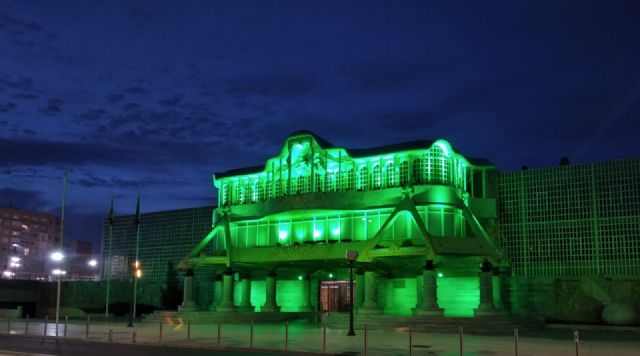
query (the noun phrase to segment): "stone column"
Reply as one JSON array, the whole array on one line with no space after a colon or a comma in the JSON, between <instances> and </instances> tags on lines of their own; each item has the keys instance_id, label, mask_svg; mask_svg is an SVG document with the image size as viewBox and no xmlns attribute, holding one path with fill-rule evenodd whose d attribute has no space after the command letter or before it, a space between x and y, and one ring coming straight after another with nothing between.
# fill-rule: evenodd
<instances>
[{"instance_id":1,"label":"stone column","mask_svg":"<svg viewBox=\"0 0 640 356\"><path fill-rule=\"evenodd\" d=\"M222 297L221 301L216 310L220 312L229 312L236 311L236 307L234 305L234 297L233 272L231 268L227 268L224 273L222 280Z\"/></svg>"},{"instance_id":2,"label":"stone column","mask_svg":"<svg viewBox=\"0 0 640 356\"><path fill-rule=\"evenodd\" d=\"M492 282L493 276L491 264L487 261L485 261L482 266L481 270L478 274L479 278L480 300L479 307L475 311L475 316L479 316L494 315L498 314L493 302L493 284Z\"/></svg>"},{"instance_id":3,"label":"stone column","mask_svg":"<svg viewBox=\"0 0 640 356\"><path fill-rule=\"evenodd\" d=\"M223 285L221 275L216 272L215 281L214 279L213 286L213 301L209 309L211 311L215 311L217 310L217 306L220 305L222 297L222 287Z\"/></svg>"},{"instance_id":4,"label":"stone column","mask_svg":"<svg viewBox=\"0 0 640 356\"><path fill-rule=\"evenodd\" d=\"M188 269L185 276L183 286L183 302L178 308L179 311L187 311L196 309L196 303L194 302L193 293L194 277L194 273L193 269Z\"/></svg>"},{"instance_id":5,"label":"stone column","mask_svg":"<svg viewBox=\"0 0 640 356\"><path fill-rule=\"evenodd\" d=\"M413 309L419 309L422 305L424 301L424 289L423 276L422 274L418 274L415 278L416 288L416 308Z\"/></svg>"},{"instance_id":6,"label":"stone column","mask_svg":"<svg viewBox=\"0 0 640 356\"><path fill-rule=\"evenodd\" d=\"M422 301L417 303L418 304L414 310L414 314L420 316L443 316L443 309L438 306L437 297L437 273L432 260L428 260L424 268L422 277L423 281L422 297Z\"/></svg>"},{"instance_id":7,"label":"stone column","mask_svg":"<svg viewBox=\"0 0 640 356\"><path fill-rule=\"evenodd\" d=\"M262 312L279 312L281 307L277 305L276 300L276 272L270 272L266 277L265 283L266 299L265 303L261 309Z\"/></svg>"},{"instance_id":8,"label":"stone column","mask_svg":"<svg viewBox=\"0 0 640 356\"><path fill-rule=\"evenodd\" d=\"M251 280L249 275L243 274L241 281L241 300L240 304L237 309L238 311L247 312L253 312L254 308L251 304Z\"/></svg>"},{"instance_id":9,"label":"stone column","mask_svg":"<svg viewBox=\"0 0 640 356\"><path fill-rule=\"evenodd\" d=\"M299 312L311 312L313 311L311 299L311 276L307 273L304 278L301 282L302 282L302 302Z\"/></svg>"},{"instance_id":10,"label":"stone column","mask_svg":"<svg viewBox=\"0 0 640 356\"><path fill-rule=\"evenodd\" d=\"M354 311L361 307L363 303L364 297L365 286L364 277L364 272L360 270L356 271L355 280L354 307Z\"/></svg>"},{"instance_id":11,"label":"stone column","mask_svg":"<svg viewBox=\"0 0 640 356\"><path fill-rule=\"evenodd\" d=\"M377 273L372 271L366 271L364 274L364 283L365 288L364 295L364 301L362 305L358 310L358 314L382 314L382 308L378 305L377 298L377 289L378 285L377 280Z\"/></svg>"}]
</instances>

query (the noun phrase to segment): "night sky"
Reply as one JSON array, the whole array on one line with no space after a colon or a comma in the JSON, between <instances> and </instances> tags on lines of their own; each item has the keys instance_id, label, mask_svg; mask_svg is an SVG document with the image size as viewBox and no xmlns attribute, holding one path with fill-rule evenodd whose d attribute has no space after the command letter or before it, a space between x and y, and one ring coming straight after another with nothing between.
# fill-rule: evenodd
<instances>
[{"instance_id":1,"label":"night sky","mask_svg":"<svg viewBox=\"0 0 640 356\"><path fill-rule=\"evenodd\" d=\"M445 138L464 155L489 158L501 171L557 165L562 156L576 163L640 156L640 1L486 1L460 2L390 1L386 2L228 1L0 1L0 205L60 213L63 167L69 167L66 238L93 240L99 250L101 225L113 193L118 214L134 213L137 190L142 193L142 212L216 204L216 193L211 183L212 172L260 164L278 152L285 138L295 130L308 129L340 147L360 148L411 140Z\"/></svg>"}]
</instances>

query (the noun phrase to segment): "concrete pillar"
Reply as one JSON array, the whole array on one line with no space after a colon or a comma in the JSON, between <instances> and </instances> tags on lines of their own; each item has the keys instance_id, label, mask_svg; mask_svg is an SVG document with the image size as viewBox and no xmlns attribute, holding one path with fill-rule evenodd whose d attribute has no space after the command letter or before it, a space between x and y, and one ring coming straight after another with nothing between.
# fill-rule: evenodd
<instances>
[{"instance_id":1,"label":"concrete pillar","mask_svg":"<svg viewBox=\"0 0 640 356\"><path fill-rule=\"evenodd\" d=\"M416 308L414 309L418 309L422 306L424 297L424 289L423 276L422 274L418 274L415 278L416 288Z\"/></svg>"},{"instance_id":2,"label":"concrete pillar","mask_svg":"<svg viewBox=\"0 0 640 356\"><path fill-rule=\"evenodd\" d=\"M378 304L377 298L378 278L377 273L372 271L366 271L364 274L364 284L365 288L364 295L364 301L362 305L358 310L358 313L363 314L382 314L382 308Z\"/></svg>"},{"instance_id":3,"label":"concrete pillar","mask_svg":"<svg viewBox=\"0 0 640 356\"><path fill-rule=\"evenodd\" d=\"M266 276L265 285L266 299L265 303L261 309L262 312L279 312L281 307L277 305L276 300L276 272L271 272Z\"/></svg>"},{"instance_id":4,"label":"concrete pillar","mask_svg":"<svg viewBox=\"0 0 640 356\"><path fill-rule=\"evenodd\" d=\"M217 306L216 311L223 312L227 312L236 311L236 307L234 305L234 287L233 272L231 268L227 268L223 275L222 280L222 298L220 304Z\"/></svg>"},{"instance_id":5,"label":"concrete pillar","mask_svg":"<svg viewBox=\"0 0 640 356\"><path fill-rule=\"evenodd\" d=\"M311 277L308 273L302 280L302 303L300 309L301 312L313 312L311 297Z\"/></svg>"},{"instance_id":6,"label":"concrete pillar","mask_svg":"<svg viewBox=\"0 0 640 356\"><path fill-rule=\"evenodd\" d=\"M479 306L475 311L475 316L481 316L501 314L494 306L493 297L493 275L491 265L486 261L485 261L480 272L478 274L479 278L480 298L480 302Z\"/></svg>"},{"instance_id":7,"label":"concrete pillar","mask_svg":"<svg viewBox=\"0 0 640 356\"><path fill-rule=\"evenodd\" d=\"M238 311L249 312L253 312L255 307L251 305L251 280L249 275L242 275L241 283L241 300L240 304L237 309Z\"/></svg>"},{"instance_id":8,"label":"concrete pillar","mask_svg":"<svg viewBox=\"0 0 640 356\"><path fill-rule=\"evenodd\" d=\"M179 312L180 311L196 310L196 304L193 297L194 275L193 269L188 269L185 276L183 286L183 302L178 308Z\"/></svg>"},{"instance_id":9,"label":"concrete pillar","mask_svg":"<svg viewBox=\"0 0 640 356\"><path fill-rule=\"evenodd\" d=\"M434 261L428 260L424 268L422 275L422 300L418 302L416 307L414 310L414 314L420 316L443 316L443 309L438 306L437 295L437 273L433 264Z\"/></svg>"},{"instance_id":10,"label":"concrete pillar","mask_svg":"<svg viewBox=\"0 0 640 356\"><path fill-rule=\"evenodd\" d=\"M356 310L362 306L364 299L364 292L365 288L364 277L364 272L362 271L357 271L355 276L354 305L355 310Z\"/></svg>"},{"instance_id":11,"label":"concrete pillar","mask_svg":"<svg viewBox=\"0 0 640 356\"><path fill-rule=\"evenodd\" d=\"M223 284L222 282L222 278L220 274L216 273L216 275L215 279L213 283L213 301L209 309L211 311L215 311L217 310L217 306L220 305L222 297L222 288Z\"/></svg>"}]
</instances>

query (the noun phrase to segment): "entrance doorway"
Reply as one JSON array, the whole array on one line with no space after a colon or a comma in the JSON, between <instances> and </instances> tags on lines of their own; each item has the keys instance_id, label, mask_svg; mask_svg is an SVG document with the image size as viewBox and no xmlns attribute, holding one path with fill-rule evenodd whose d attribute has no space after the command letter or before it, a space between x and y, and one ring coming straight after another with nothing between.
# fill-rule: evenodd
<instances>
[{"instance_id":1,"label":"entrance doorway","mask_svg":"<svg viewBox=\"0 0 640 356\"><path fill-rule=\"evenodd\" d=\"M321 285L319 299L320 297L319 303L321 306L323 312L348 312L350 304L350 288L348 280L342 280L338 281L321 281ZM357 288L354 282L354 288Z\"/></svg>"}]
</instances>

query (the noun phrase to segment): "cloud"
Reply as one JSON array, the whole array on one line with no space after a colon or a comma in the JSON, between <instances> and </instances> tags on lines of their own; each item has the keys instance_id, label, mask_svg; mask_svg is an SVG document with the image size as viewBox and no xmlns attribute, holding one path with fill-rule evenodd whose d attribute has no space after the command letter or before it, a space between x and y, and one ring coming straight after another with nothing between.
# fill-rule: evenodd
<instances>
[{"instance_id":1,"label":"cloud","mask_svg":"<svg viewBox=\"0 0 640 356\"><path fill-rule=\"evenodd\" d=\"M81 165L94 164L113 165L132 164L136 162L152 163L158 161L153 154L140 150L136 150L104 144L90 143L79 143L48 141L29 140L10 138L0 138L0 152L14 152L10 155L1 155L0 160L0 167L29 166L42 165L46 166L59 165Z\"/></svg>"},{"instance_id":2,"label":"cloud","mask_svg":"<svg viewBox=\"0 0 640 356\"><path fill-rule=\"evenodd\" d=\"M108 102L113 103L121 101L125 99L125 95L118 93L113 93L106 96Z\"/></svg>"},{"instance_id":3,"label":"cloud","mask_svg":"<svg viewBox=\"0 0 640 356\"><path fill-rule=\"evenodd\" d=\"M368 91L381 91L394 90L406 88L417 83L422 83L435 75L432 64L433 60L423 60L425 61L403 62L395 62L391 61L385 62L361 62L352 64L344 70L344 75L351 78L352 85L361 90Z\"/></svg>"},{"instance_id":4,"label":"cloud","mask_svg":"<svg viewBox=\"0 0 640 356\"><path fill-rule=\"evenodd\" d=\"M4 187L0 189L0 206L5 206L23 210L36 211L41 211L46 206L47 202L43 197L41 192L36 190L27 190L8 188Z\"/></svg>"},{"instance_id":5,"label":"cloud","mask_svg":"<svg viewBox=\"0 0 640 356\"><path fill-rule=\"evenodd\" d=\"M176 94L171 97L159 100L160 103L165 106L170 107L175 107L182 102L184 96L180 94Z\"/></svg>"},{"instance_id":6,"label":"cloud","mask_svg":"<svg viewBox=\"0 0 640 356\"><path fill-rule=\"evenodd\" d=\"M0 113L8 113L15 110L17 107L18 106L14 103L12 102L8 102L6 103L0 103Z\"/></svg>"},{"instance_id":7,"label":"cloud","mask_svg":"<svg viewBox=\"0 0 640 356\"><path fill-rule=\"evenodd\" d=\"M144 88L139 86L128 86L130 87L126 87L122 90L126 93L133 94L141 94L147 92L147 89Z\"/></svg>"},{"instance_id":8,"label":"cloud","mask_svg":"<svg viewBox=\"0 0 640 356\"><path fill-rule=\"evenodd\" d=\"M50 99L47 106L40 108L39 111L45 114L52 116L57 114L61 112L62 111L61 106L63 102L63 100L59 99Z\"/></svg>"},{"instance_id":9,"label":"cloud","mask_svg":"<svg viewBox=\"0 0 640 356\"><path fill-rule=\"evenodd\" d=\"M133 188L148 187L152 185L175 185L186 184L182 182L176 179L167 179L156 177L152 177L132 178L130 179L113 176L109 177L99 176L89 173L72 182L75 184L89 188L99 187L118 188Z\"/></svg>"},{"instance_id":10,"label":"cloud","mask_svg":"<svg viewBox=\"0 0 640 356\"><path fill-rule=\"evenodd\" d=\"M302 74L288 74L284 73L277 75L267 75L259 77L250 77L236 78L227 80L227 92L233 95L243 96L257 96L283 98L299 97L308 95L316 91L321 84L318 80L311 76Z\"/></svg>"}]
</instances>

